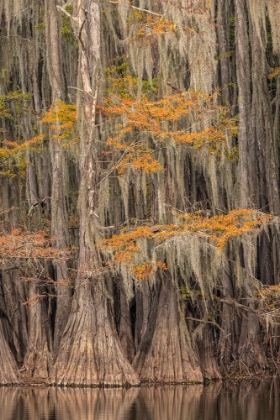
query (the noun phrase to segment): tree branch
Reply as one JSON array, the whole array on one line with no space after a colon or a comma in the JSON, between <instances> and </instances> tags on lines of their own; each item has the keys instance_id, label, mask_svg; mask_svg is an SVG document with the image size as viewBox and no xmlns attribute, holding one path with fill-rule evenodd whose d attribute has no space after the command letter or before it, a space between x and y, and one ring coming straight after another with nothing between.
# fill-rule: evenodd
<instances>
[{"instance_id":1,"label":"tree branch","mask_svg":"<svg viewBox=\"0 0 280 420\"><path fill-rule=\"evenodd\" d=\"M66 16L72 19L73 17L70 13L65 10L62 6L56 5L57 9L64 13Z\"/></svg>"},{"instance_id":2,"label":"tree branch","mask_svg":"<svg viewBox=\"0 0 280 420\"><path fill-rule=\"evenodd\" d=\"M249 312L259 315L259 311L256 310L248 306L241 304L234 300L230 300L219 298L218 297L218 301L224 303L228 305L231 305L246 311Z\"/></svg>"},{"instance_id":3,"label":"tree branch","mask_svg":"<svg viewBox=\"0 0 280 420\"><path fill-rule=\"evenodd\" d=\"M211 324L215 326L219 329L224 333L226 332L214 321L203 319L199 319L191 317L186 317L186 320L192 320L196 322L208 324Z\"/></svg>"},{"instance_id":4,"label":"tree branch","mask_svg":"<svg viewBox=\"0 0 280 420\"><path fill-rule=\"evenodd\" d=\"M162 17L164 16L161 14L159 14L155 12L149 11L151 10L144 9L128 4L128 6L132 8L141 11L139 12L143 12L151 14L155 16ZM119 4L119 2L117 1L108 0L109 3L115 4Z\"/></svg>"},{"instance_id":5,"label":"tree branch","mask_svg":"<svg viewBox=\"0 0 280 420\"><path fill-rule=\"evenodd\" d=\"M72 16L70 13L65 10L62 6L56 5L57 9L59 10L72 20L76 25L77 23L77 17Z\"/></svg>"}]
</instances>

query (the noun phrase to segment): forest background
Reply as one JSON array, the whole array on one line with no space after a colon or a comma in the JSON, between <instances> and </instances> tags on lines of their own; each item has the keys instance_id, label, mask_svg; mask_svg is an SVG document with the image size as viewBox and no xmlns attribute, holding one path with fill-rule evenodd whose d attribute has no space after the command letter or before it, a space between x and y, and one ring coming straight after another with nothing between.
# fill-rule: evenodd
<instances>
[{"instance_id":1,"label":"forest background","mask_svg":"<svg viewBox=\"0 0 280 420\"><path fill-rule=\"evenodd\" d=\"M279 241L280 29L280 9L277 0L68 0L0 0L0 163L0 245L1 278L0 289L0 384L13 384L36 381L62 385L137 385L142 382L187 383L232 376L247 376L279 372Z\"/></svg>"}]
</instances>

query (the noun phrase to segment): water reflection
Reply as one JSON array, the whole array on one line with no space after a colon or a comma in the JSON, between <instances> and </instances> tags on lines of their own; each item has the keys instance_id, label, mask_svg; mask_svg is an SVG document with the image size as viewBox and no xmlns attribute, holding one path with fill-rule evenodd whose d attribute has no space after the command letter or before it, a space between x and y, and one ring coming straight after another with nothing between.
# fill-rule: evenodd
<instances>
[{"instance_id":1,"label":"water reflection","mask_svg":"<svg viewBox=\"0 0 280 420\"><path fill-rule=\"evenodd\" d=\"M0 388L1 420L199 420L218 420L222 419L233 420L279 420L280 416L279 403L279 384L277 379L269 382L243 382L222 384L216 383L206 386L201 385L131 389L118 389L44 388Z\"/></svg>"}]
</instances>

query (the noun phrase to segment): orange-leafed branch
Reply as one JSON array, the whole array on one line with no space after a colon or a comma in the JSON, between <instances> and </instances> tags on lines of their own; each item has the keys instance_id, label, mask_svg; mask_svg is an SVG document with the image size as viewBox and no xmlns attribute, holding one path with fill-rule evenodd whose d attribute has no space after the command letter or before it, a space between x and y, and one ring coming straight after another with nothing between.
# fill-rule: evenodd
<instances>
[{"instance_id":1,"label":"orange-leafed branch","mask_svg":"<svg viewBox=\"0 0 280 420\"><path fill-rule=\"evenodd\" d=\"M138 278L143 279L154 273L157 267L166 270L165 262L156 261L156 265L149 260L137 267L134 263L134 256L142 251L136 242L140 239L149 239L153 250L170 239L184 235L196 235L216 247L221 252L229 239L235 237L250 233L255 229L271 221L272 217L271 215L250 209L235 209L227 214L214 216L208 218L199 213L179 213L175 215L180 220L176 223L167 225L147 226L141 226L131 230L126 230L103 241L103 246L113 252L115 264L121 263L130 267L133 275Z\"/></svg>"},{"instance_id":2,"label":"orange-leafed branch","mask_svg":"<svg viewBox=\"0 0 280 420\"><path fill-rule=\"evenodd\" d=\"M71 253L68 249L59 250L51 245L55 238L51 238L49 231L45 230L35 232L31 232L23 229L14 229L8 234L0 235L0 260L4 261L12 258L15 259L27 259L31 260L42 259L66 259L70 257Z\"/></svg>"}]
</instances>

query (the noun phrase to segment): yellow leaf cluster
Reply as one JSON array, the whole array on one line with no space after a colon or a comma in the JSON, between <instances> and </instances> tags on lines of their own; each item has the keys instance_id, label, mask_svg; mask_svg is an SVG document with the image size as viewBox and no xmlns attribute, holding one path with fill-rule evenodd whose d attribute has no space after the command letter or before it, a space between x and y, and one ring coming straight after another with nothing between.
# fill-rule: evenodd
<instances>
[{"instance_id":1,"label":"yellow leaf cluster","mask_svg":"<svg viewBox=\"0 0 280 420\"><path fill-rule=\"evenodd\" d=\"M46 135L42 134L37 136L36 136L24 142L20 143L9 141L7 140L3 140L2 143L5 146L0 148L0 157L8 157L15 156L18 152L22 152L37 144L41 142L45 136Z\"/></svg>"},{"instance_id":2,"label":"yellow leaf cluster","mask_svg":"<svg viewBox=\"0 0 280 420\"><path fill-rule=\"evenodd\" d=\"M0 147L0 152L1 168L0 175L3 176L13 177L25 175L26 164L25 151L28 149L36 149L46 135L42 134L25 141L21 142L4 140L2 142L2 147Z\"/></svg>"},{"instance_id":3,"label":"yellow leaf cluster","mask_svg":"<svg viewBox=\"0 0 280 420\"><path fill-rule=\"evenodd\" d=\"M73 129L76 124L77 120L77 110L75 104L67 104L62 101L56 101L48 111L46 112L41 120L41 123L49 124L48 125L53 139L61 140L70 139L73 137Z\"/></svg>"},{"instance_id":4,"label":"yellow leaf cluster","mask_svg":"<svg viewBox=\"0 0 280 420\"><path fill-rule=\"evenodd\" d=\"M269 73L268 75L268 79L272 79L280 75L280 67L276 67L278 68L272 68Z\"/></svg>"}]
</instances>

